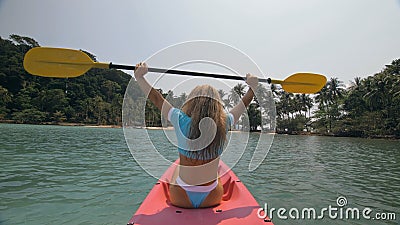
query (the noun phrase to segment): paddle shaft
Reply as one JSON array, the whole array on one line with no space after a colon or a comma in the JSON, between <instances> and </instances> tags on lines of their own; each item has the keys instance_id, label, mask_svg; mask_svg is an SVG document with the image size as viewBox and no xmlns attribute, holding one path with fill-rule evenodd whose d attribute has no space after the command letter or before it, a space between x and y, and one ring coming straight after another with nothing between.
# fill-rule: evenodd
<instances>
[{"instance_id":1,"label":"paddle shaft","mask_svg":"<svg viewBox=\"0 0 400 225\"><path fill-rule=\"evenodd\" d=\"M228 75L220 74L214 74L198 72L188 71L176 70L168 69L152 68L148 68L148 71L151 72L163 73L176 74L192 76L208 77L224 79L237 80L246 80L246 77ZM135 70L136 66L122 65L110 63L109 68L117 69L134 70ZM267 79L263 78L259 78L258 81L261 82L265 82L270 84L272 80L269 78Z\"/></svg>"},{"instance_id":2,"label":"paddle shaft","mask_svg":"<svg viewBox=\"0 0 400 225\"><path fill-rule=\"evenodd\" d=\"M136 66L114 64L101 62L95 62L86 54L84 52L72 49L67 49L42 47L31 48L25 55L24 60L24 67L30 74L48 77L64 78L69 77L77 77L82 75L92 68L98 68L107 69L111 68L118 69L134 70ZM326 83L326 77L320 74L308 73L295 73L283 80L278 80L267 78L260 78L258 82L263 82L271 84L280 84L283 90L293 93L317 93ZM197 72L169 69L149 68L148 70L151 72L175 74L200 77L207 77L221 79L226 79L242 81L246 80L246 78L241 76L221 74Z\"/></svg>"}]
</instances>

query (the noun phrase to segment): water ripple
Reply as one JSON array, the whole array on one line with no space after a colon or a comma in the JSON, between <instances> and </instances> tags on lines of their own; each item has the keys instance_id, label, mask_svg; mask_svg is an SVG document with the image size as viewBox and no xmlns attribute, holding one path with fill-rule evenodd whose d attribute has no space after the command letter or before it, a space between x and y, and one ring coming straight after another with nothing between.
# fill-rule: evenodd
<instances>
[{"instance_id":1,"label":"water ripple","mask_svg":"<svg viewBox=\"0 0 400 225\"><path fill-rule=\"evenodd\" d=\"M104 129L72 127L15 125L0 124L0 155L0 224L19 224L23 223L40 224L125 224L143 200L156 180L147 174L134 162L126 145L121 129ZM300 208L309 207L321 208L336 204L337 196L345 195L351 207L369 207L374 210L400 213L400 177L400 141L304 136L283 136L277 135L267 158L258 169L251 173L248 172L248 165L258 137L257 134L251 134L249 146L237 166L233 169L262 206L265 202L274 207ZM330 220L316 221L295 221L274 219L275 224L351 224L377 224L370 221L334 221ZM164 156L172 161L177 155L176 151L171 151L171 145L165 145L165 137L158 136L158 131L152 131L151 136ZM139 136L137 149L147 150L148 146L141 145ZM396 222L382 224L395 224Z\"/></svg>"}]
</instances>

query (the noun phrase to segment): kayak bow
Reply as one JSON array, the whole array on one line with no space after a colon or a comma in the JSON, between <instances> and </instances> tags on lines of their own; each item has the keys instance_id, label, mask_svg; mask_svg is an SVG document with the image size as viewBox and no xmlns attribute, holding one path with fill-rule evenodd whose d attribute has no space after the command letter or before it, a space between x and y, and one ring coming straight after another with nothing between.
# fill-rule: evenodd
<instances>
[{"instance_id":1,"label":"kayak bow","mask_svg":"<svg viewBox=\"0 0 400 225\"><path fill-rule=\"evenodd\" d=\"M128 225L155 225L159 224L190 225L204 225L217 224L221 225L250 224L255 225L259 224L268 225L274 225L268 217L263 219L259 218L257 213L260 207L252 195L244 185L226 164L220 161L219 169L220 179L223 185L224 193L221 204L214 207L207 208L189 209L181 208L171 205L169 198L169 185L166 181L170 180L178 161L176 161L163 175L154 186L131 219L129 220Z\"/></svg>"}]
</instances>

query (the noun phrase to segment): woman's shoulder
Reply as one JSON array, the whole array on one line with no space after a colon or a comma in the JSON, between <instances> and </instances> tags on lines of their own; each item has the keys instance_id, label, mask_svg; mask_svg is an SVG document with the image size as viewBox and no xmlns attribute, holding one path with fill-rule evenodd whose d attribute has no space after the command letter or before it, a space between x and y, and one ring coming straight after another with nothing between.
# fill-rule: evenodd
<instances>
[{"instance_id":1,"label":"woman's shoulder","mask_svg":"<svg viewBox=\"0 0 400 225\"><path fill-rule=\"evenodd\" d=\"M179 120L185 119L186 120L190 120L190 117L180 109L174 107L172 108L171 108L168 114L168 120L172 122Z\"/></svg>"}]
</instances>

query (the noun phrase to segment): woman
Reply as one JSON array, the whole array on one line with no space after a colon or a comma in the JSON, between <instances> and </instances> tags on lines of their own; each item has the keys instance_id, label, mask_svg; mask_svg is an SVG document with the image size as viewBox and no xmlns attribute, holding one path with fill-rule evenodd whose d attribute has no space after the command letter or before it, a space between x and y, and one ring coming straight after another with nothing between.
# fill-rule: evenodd
<instances>
[{"instance_id":1,"label":"woman","mask_svg":"<svg viewBox=\"0 0 400 225\"><path fill-rule=\"evenodd\" d=\"M227 116L224 110L218 91L210 85L204 85L198 86L191 91L186 102L181 109L174 108L166 99L145 80L144 76L148 71L148 66L144 63L136 64L136 69L134 74L137 82L141 89L158 109L160 109L163 117L168 119L174 126L178 141L179 165L176 169L172 178L170 186L170 199L172 204L179 207L188 208L197 208L210 207L219 204L222 198L223 193L223 189L222 185L219 181L217 172L218 170L219 159L226 141L226 137L229 127L236 123L254 97L254 92L258 84L258 78L249 74L246 75L246 82L250 87L246 94L242 97L242 101L232 109Z\"/></svg>"}]
</instances>

